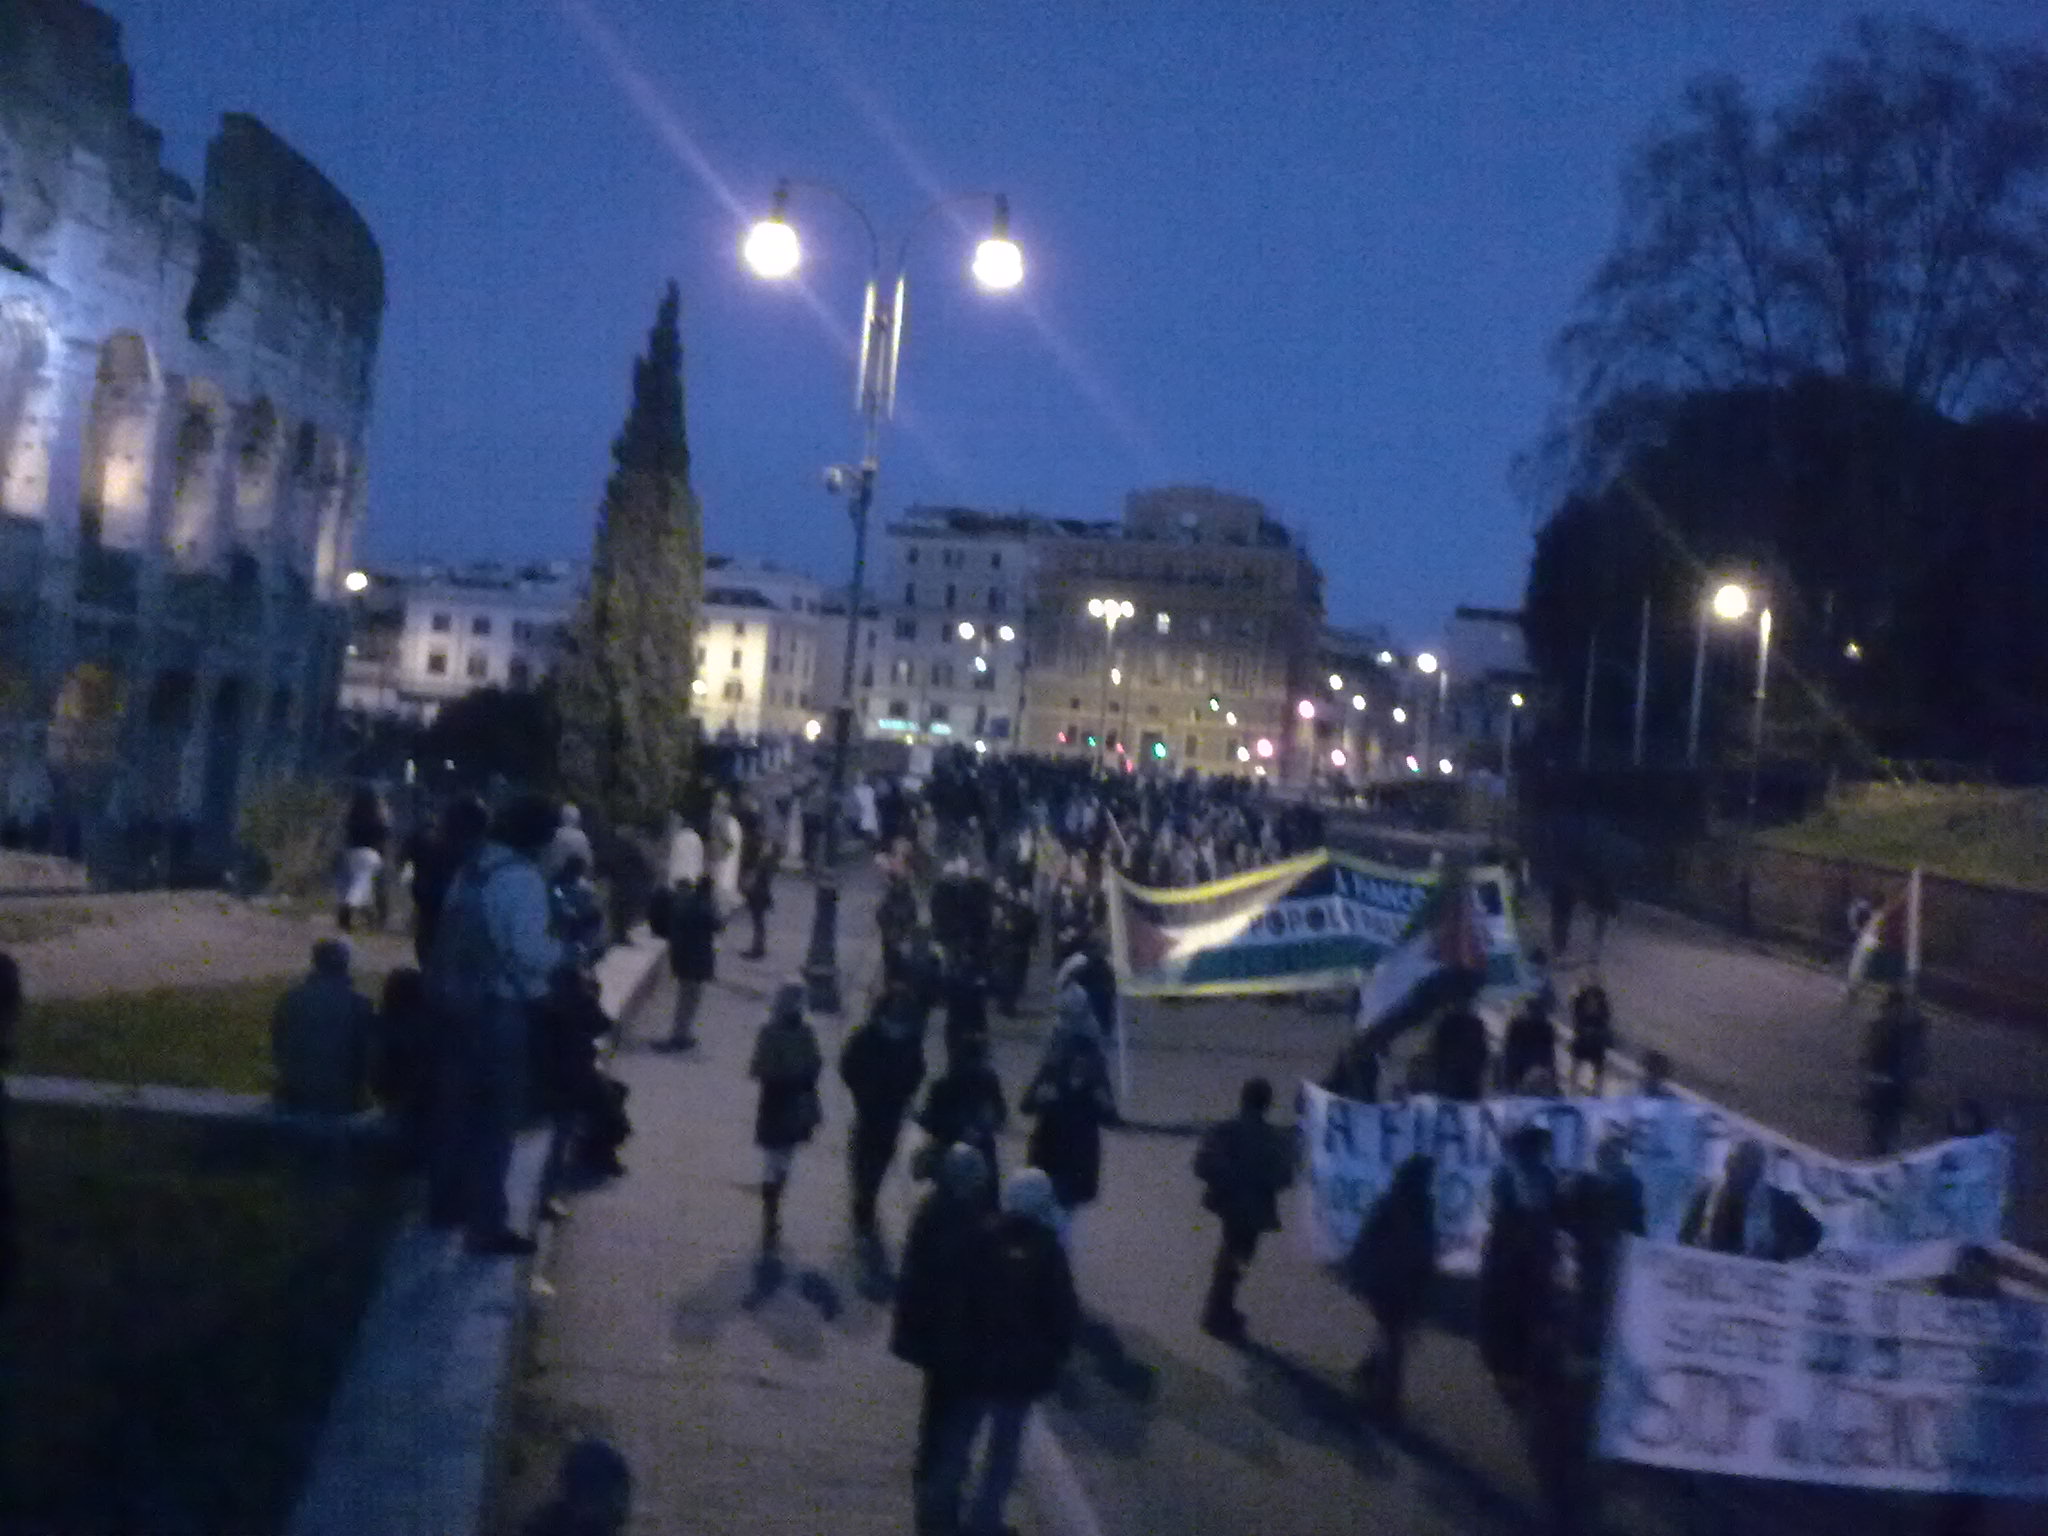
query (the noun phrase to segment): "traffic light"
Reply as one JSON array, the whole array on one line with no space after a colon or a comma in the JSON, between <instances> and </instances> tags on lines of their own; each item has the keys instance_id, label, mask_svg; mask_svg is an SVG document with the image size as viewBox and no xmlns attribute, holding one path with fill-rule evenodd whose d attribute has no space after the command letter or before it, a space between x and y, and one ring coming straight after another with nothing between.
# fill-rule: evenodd
<instances>
[{"instance_id":1,"label":"traffic light","mask_svg":"<svg viewBox=\"0 0 2048 1536\"><path fill-rule=\"evenodd\" d=\"M1090 734L1085 738L1087 747L1096 748L1099 744L1097 736Z\"/></svg>"},{"instance_id":2,"label":"traffic light","mask_svg":"<svg viewBox=\"0 0 2048 1536\"><path fill-rule=\"evenodd\" d=\"M1164 760L1168 754L1167 745L1162 741L1154 741L1151 748L1152 756L1157 760Z\"/></svg>"},{"instance_id":3,"label":"traffic light","mask_svg":"<svg viewBox=\"0 0 2048 1536\"><path fill-rule=\"evenodd\" d=\"M1218 712L1221 708L1220 697L1212 695L1208 698L1207 703L1208 707L1211 712Z\"/></svg>"}]
</instances>

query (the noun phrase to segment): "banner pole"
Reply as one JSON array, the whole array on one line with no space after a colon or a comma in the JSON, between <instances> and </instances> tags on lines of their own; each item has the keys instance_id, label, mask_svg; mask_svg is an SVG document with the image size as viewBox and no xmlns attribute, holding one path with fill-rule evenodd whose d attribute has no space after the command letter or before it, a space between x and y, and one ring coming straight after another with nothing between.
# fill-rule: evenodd
<instances>
[{"instance_id":1,"label":"banner pole","mask_svg":"<svg viewBox=\"0 0 2048 1536\"><path fill-rule=\"evenodd\" d=\"M1922 871L1920 866L1914 865L1909 876L1906 918L1905 978L1908 994L1917 1001L1920 977L1922 932L1921 927Z\"/></svg>"}]
</instances>

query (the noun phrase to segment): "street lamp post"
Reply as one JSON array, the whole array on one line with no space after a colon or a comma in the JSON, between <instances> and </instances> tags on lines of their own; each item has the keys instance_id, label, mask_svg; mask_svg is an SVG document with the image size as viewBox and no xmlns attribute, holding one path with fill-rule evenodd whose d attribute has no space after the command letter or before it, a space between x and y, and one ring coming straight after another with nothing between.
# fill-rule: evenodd
<instances>
[{"instance_id":1,"label":"street lamp post","mask_svg":"<svg viewBox=\"0 0 2048 1536\"><path fill-rule=\"evenodd\" d=\"M1113 643L1115 628L1119 622L1135 617L1135 605L1129 600L1095 598L1089 600L1087 607L1088 614L1103 623L1106 632L1101 693L1101 730L1098 759L1106 768L1109 752L1109 709L1110 689L1114 680Z\"/></svg>"},{"instance_id":2,"label":"street lamp post","mask_svg":"<svg viewBox=\"0 0 2048 1536\"><path fill-rule=\"evenodd\" d=\"M837 1014L841 1007L836 947L840 830L853 738L854 677L864 594L867 527L878 475L881 423L893 410L901 343L909 238L932 212L951 204L992 200L995 214L991 233L978 245L971 270L980 286L992 290L1012 289L1023 279L1022 255L1009 237L1007 199L1001 194L979 194L943 199L928 206L909 226L898 249L890 302L884 306L881 249L873 222L858 203L830 184L784 180L777 186L770 214L751 228L742 247L745 260L760 277L777 280L792 275L801 263L801 243L786 217L791 188L800 185L830 194L855 212L868 236L871 272L865 289L856 401L862 428L862 457L855 466L836 466L826 474L829 487L848 496L854 544L839 698L834 713L821 866L804 973L812 1009Z\"/></svg>"},{"instance_id":3,"label":"street lamp post","mask_svg":"<svg viewBox=\"0 0 2048 1536\"><path fill-rule=\"evenodd\" d=\"M1448 670L1432 652L1422 652L1415 657L1415 668L1426 676L1435 676L1437 683L1437 698L1426 714L1422 736L1422 758L1427 763L1430 759L1437 735L1441 732L1441 716L1445 708L1447 692Z\"/></svg>"},{"instance_id":4,"label":"street lamp post","mask_svg":"<svg viewBox=\"0 0 2048 1536\"><path fill-rule=\"evenodd\" d=\"M1708 620L1710 615L1731 623L1747 616L1750 604L1750 595L1746 587L1733 581L1721 584L1708 599L1700 604L1697 619L1695 654L1688 726L1687 767L1697 766L1700 742Z\"/></svg>"},{"instance_id":5,"label":"street lamp post","mask_svg":"<svg viewBox=\"0 0 2048 1536\"><path fill-rule=\"evenodd\" d=\"M1767 606L1760 611L1758 625L1758 647L1751 721L1751 753L1745 799L1745 821L1753 835L1756 824L1761 756L1762 752L1773 619L1771 610Z\"/></svg>"}]
</instances>

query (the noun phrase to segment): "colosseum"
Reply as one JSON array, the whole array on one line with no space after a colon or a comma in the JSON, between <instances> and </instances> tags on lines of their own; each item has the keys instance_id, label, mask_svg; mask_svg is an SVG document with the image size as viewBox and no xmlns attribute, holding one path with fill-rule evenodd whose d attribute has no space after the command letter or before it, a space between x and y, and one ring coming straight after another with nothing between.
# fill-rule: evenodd
<instances>
[{"instance_id":1,"label":"colosseum","mask_svg":"<svg viewBox=\"0 0 2048 1536\"><path fill-rule=\"evenodd\" d=\"M206 156L202 193L161 164L161 134L137 115L117 23L81 0L0 0L0 796L0 841L85 857L113 872L143 857L218 868L230 845L238 806L257 784L314 766L331 717L344 634L344 579L364 502L363 448L383 301L382 257L363 218L309 162L251 116L226 114Z\"/></svg>"}]
</instances>

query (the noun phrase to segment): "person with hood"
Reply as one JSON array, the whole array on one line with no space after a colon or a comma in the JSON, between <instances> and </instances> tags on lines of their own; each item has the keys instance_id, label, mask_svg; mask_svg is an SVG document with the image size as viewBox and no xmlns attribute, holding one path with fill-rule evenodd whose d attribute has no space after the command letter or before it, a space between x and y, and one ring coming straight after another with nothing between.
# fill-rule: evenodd
<instances>
[{"instance_id":1,"label":"person with hood","mask_svg":"<svg viewBox=\"0 0 2048 1536\"><path fill-rule=\"evenodd\" d=\"M1388 1424L1399 1421L1402 1383L1409 1336L1427 1313L1437 1272L1433 1159L1419 1153L1404 1161L1367 1217L1346 1261L1349 1280L1373 1313L1379 1339L1353 1372L1361 1403L1368 1413Z\"/></svg>"},{"instance_id":2,"label":"person with hood","mask_svg":"<svg viewBox=\"0 0 2048 1536\"><path fill-rule=\"evenodd\" d=\"M1033 1404L1052 1390L1078 1336L1081 1314L1069 1263L1056 1235L1060 1212L1051 1181L1042 1170L1025 1168L1003 1186L1002 1213L980 1233L963 1272L966 1336L973 1341L964 1399L953 1401L939 1429L928 1488L939 1531L959 1529L982 1536L1004 1532L1003 1511L1016 1477L1023 1431ZM960 1520L960 1499L969 1474L973 1444L984 1422L988 1425L987 1449L977 1486Z\"/></svg>"},{"instance_id":3,"label":"person with hood","mask_svg":"<svg viewBox=\"0 0 2048 1536\"><path fill-rule=\"evenodd\" d=\"M1222 1234L1201 1319L1204 1332L1233 1343L1245 1337L1245 1319L1235 1304L1235 1296L1263 1233L1280 1230L1278 1195L1294 1181L1294 1151L1290 1135L1265 1119L1272 1102L1272 1086L1266 1079L1254 1077L1241 1086L1238 1116L1211 1127L1200 1139L1192 1168L1204 1186L1203 1207L1221 1218Z\"/></svg>"},{"instance_id":4,"label":"person with hood","mask_svg":"<svg viewBox=\"0 0 2048 1536\"><path fill-rule=\"evenodd\" d=\"M913 1473L917 1536L952 1536L952 1525L942 1522L931 1489L934 1452L941 1427L969 1391L969 1370L978 1344L968 1325L964 1272L986 1222L991 1187L988 1166L973 1148L955 1144L943 1149L933 1187L916 1209L904 1245L894 1299L890 1353L919 1369L923 1376ZM948 1514L957 1522L958 1489L955 1485Z\"/></svg>"},{"instance_id":5,"label":"person with hood","mask_svg":"<svg viewBox=\"0 0 2048 1536\"><path fill-rule=\"evenodd\" d=\"M1075 984L1061 993L1057 1001L1058 1021L1043 1059L1019 1106L1036 1120L1027 1144L1026 1162L1049 1175L1062 1213L1061 1234L1064 1240L1080 1207L1093 1201L1099 1193L1102 1152L1102 1126L1116 1122L1117 1109L1095 1017L1086 994Z\"/></svg>"},{"instance_id":6,"label":"person with hood","mask_svg":"<svg viewBox=\"0 0 2048 1536\"><path fill-rule=\"evenodd\" d=\"M670 966L676 982L676 998L669 1037L656 1045L656 1049L678 1052L695 1048L694 1024L705 990L715 976L716 936L722 926L708 874L676 890L665 925Z\"/></svg>"},{"instance_id":7,"label":"person with hood","mask_svg":"<svg viewBox=\"0 0 2048 1536\"><path fill-rule=\"evenodd\" d=\"M853 1099L855 1114L848 1141L852 1223L857 1233L870 1244L877 1240L876 1206L879 1190L895 1155L909 1106L926 1073L919 1022L907 988L886 986L864 1022L848 1034L837 1068Z\"/></svg>"},{"instance_id":8,"label":"person with hood","mask_svg":"<svg viewBox=\"0 0 2048 1536\"><path fill-rule=\"evenodd\" d=\"M467 1226L467 1248L477 1255L515 1257L533 1253L534 1240L511 1229L505 1184L515 1133L530 1111L531 1038L535 1006L547 997L564 952L552 934L548 890L537 863L556 831L556 808L542 799L515 800L492 824L489 837L455 876L444 899L424 976L430 1000L439 1017L442 1052L435 1096L440 1129L430 1181L430 1208Z\"/></svg>"},{"instance_id":9,"label":"person with hood","mask_svg":"<svg viewBox=\"0 0 2048 1536\"><path fill-rule=\"evenodd\" d=\"M1681 1223L1678 1240L1683 1245L1786 1263L1807 1257L1817 1249L1824 1234L1820 1222L1791 1194L1766 1184L1767 1154L1759 1141L1743 1140L1728 1150L1721 1179L1704 1184L1694 1196Z\"/></svg>"},{"instance_id":10,"label":"person with hood","mask_svg":"<svg viewBox=\"0 0 2048 1536\"><path fill-rule=\"evenodd\" d=\"M542 862L543 872L553 884L572 861L579 860L586 871L594 867L595 861L593 847L589 834L583 827L580 809L574 803L562 805L559 825Z\"/></svg>"},{"instance_id":11,"label":"person with hood","mask_svg":"<svg viewBox=\"0 0 2048 1536\"><path fill-rule=\"evenodd\" d=\"M272 1058L276 1074L275 1101L280 1110L346 1117L362 1109L370 1078L376 1020L374 1005L355 987L351 974L351 950L344 939L324 939L313 945L309 975L277 1001L271 1021Z\"/></svg>"},{"instance_id":12,"label":"person with hood","mask_svg":"<svg viewBox=\"0 0 2048 1536\"><path fill-rule=\"evenodd\" d=\"M950 1058L945 1072L930 1084L917 1122L938 1149L956 1143L971 1146L982 1156L990 1172L991 1187L1000 1173L995 1140L1007 1122L1007 1106L999 1077L990 1062L987 1035L967 1035Z\"/></svg>"},{"instance_id":13,"label":"person with hood","mask_svg":"<svg viewBox=\"0 0 2048 1536\"><path fill-rule=\"evenodd\" d=\"M1477 1332L1481 1358L1505 1395L1517 1402L1546 1377L1558 1319L1557 1275L1559 1251L1557 1179L1549 1163L1550 1137L1546 1128L1534 1123L1522 1126L1505 1139L1503 1160L1491 1186L1491 1216L1482 1249L1477 1289Z\"/></svg>"},{"instance_id":14,"label":"person with hood","mask_svg":"<svg viewBox=\"0 0 2048 1536\"><path fill-rule=\"evenodd\" d=\"M759 1086L754 1138L764 1157L762 1248L764 1256L779 1252L781 1201L796 1148L811 1139L822 1118L817 1086L823 1063L816 1036L804 1013L804 984L794 980L779 987L768 1019L758 1035L748 1073Z\"/></svg>"}]
</instances>

